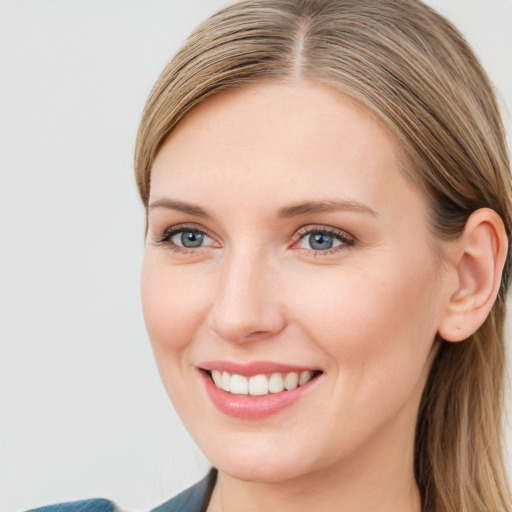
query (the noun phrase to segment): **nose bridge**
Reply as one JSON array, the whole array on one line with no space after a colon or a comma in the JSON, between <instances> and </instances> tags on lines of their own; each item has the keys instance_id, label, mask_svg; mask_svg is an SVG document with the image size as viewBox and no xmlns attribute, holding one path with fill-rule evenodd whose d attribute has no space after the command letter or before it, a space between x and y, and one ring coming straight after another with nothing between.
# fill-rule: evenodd
<instances>
[{"instance_id":1,"label":"nose bridge","mask_svg":"<svg viewBox=\"0 0 512 512\"><path fill-rule=\"evenodd\" d=\"M284 325L284 317L279 305L275 270L263 248L255 249L248 246L232 250L225 258L222 270L219 275L216 297L212 308L210 322L213 329L223 338L230 341L241 342L268 337L280 331Z\"/></svg>"}]
</instances>

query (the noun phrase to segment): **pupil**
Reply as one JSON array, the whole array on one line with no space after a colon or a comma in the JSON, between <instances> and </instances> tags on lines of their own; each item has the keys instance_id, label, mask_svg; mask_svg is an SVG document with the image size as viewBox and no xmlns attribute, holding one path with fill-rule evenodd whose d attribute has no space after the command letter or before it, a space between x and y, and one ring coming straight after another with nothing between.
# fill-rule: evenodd
<instances>
[{"instance_id":1,"label":"pupil","mask_svg":"<svg viewBox=\"0 0 512 512\"><path fill-rule=\"evenodd\" d=\"M309 237L310 246L316 250L324 250L332 248L333 244L333 238L328 235L320 233L312 233Z\"/></svg>"},{"instance_id":2,"label":"pupil","mask_svg":"<svg viewBox=\"0 0 512 512\"><path fill-rule=\"evenodd\" d=\"M188 231L190 232L183 232L181 236L181 241L183 246L186 247L196 247L200 246L203 240L203 235L200 233L194 232Z\"/></svg>"}]
</instances>

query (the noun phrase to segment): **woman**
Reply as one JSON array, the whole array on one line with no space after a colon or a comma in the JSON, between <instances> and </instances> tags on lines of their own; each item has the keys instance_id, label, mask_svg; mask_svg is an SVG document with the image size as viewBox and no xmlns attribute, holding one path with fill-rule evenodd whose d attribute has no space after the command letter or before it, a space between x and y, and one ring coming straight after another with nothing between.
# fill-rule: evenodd
<instances>
[{"instance_id":1,"label":"woman","mask_svg":"<svg viewBox=\"0 0 512 512\"><path fill-rule=\"evenodd\" d=\"M213 16L194 33L158 79L145 108L138 136L135 163L138 186L148 217L141 293L145 319L163 382L186 427L215 468L204 482L156 510L181 510L500 511L510 510L511 502L502 458L501 437L504 361L503 321L508 278L511 217L511 184L503 129L489 81L465 42L447 21L417 1L256 0L237 3ZM111 506L106 502L89 502L89 506Z\"/></svg>"}]
</instances>

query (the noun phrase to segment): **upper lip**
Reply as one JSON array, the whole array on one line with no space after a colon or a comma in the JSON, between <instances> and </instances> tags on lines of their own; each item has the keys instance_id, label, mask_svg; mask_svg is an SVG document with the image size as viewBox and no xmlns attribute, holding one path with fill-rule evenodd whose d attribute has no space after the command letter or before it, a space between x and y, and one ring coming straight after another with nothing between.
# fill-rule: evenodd
<instances>
[{"instance_id":1,"label":"upper lip","mask_svg":"<svg viewBox=\"0 0 512 512\"><path fill-rule=\"evenodd\" d=\"M231 374L236 374L244 376L252 376L260 374L297 372L298 373L309 370L312 371L320 371L319 369L311 366L294 365L268 361L256 361L244 363L240 363L227 360L217 360L213 361L206 361L196 365L197 367L203 370L210 371L212 370L225 371Z\"/></svg>"}]
</instances>

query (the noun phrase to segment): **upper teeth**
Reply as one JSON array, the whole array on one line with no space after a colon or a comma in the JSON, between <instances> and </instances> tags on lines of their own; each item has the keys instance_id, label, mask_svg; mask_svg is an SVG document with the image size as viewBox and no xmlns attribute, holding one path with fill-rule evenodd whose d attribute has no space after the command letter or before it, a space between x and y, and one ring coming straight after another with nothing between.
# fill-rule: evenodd
<instances>
[{"instance_id":1,"label":"upper teeth","mask_svg":"<svg viewBox=\"0 0 512 512\"><path fill-rule=\"evenodd\" d=\"M262 396L271 393L277 393L285 390L292 390L299 386L305 384L314 377L313 371L308 370L298 373L298 372L263 374L248 377L212 369L211 374L214 382L217 387L233 394L238 394L258 396Z\"/></svg>"}]
</instances>

